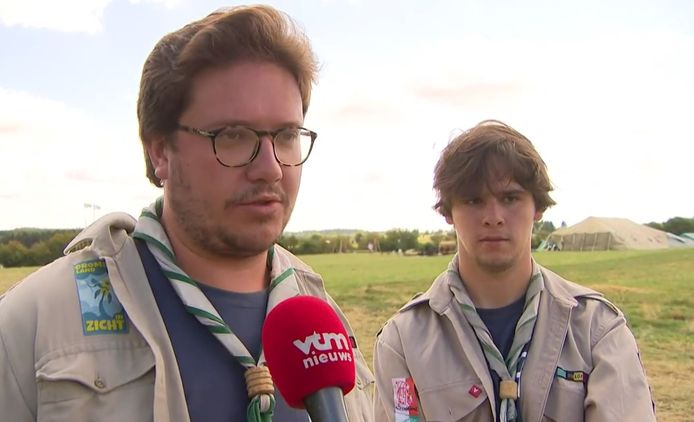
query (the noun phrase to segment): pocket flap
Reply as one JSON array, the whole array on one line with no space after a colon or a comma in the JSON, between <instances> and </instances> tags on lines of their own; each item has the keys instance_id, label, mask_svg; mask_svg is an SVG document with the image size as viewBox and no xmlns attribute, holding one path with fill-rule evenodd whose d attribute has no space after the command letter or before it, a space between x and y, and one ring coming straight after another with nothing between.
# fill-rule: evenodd
<instances>
[{"instance_id":1,"label":"pocket flap","mask_svg":"<svg viewBox=\"0 0 694 422\"><path fill-rule=\"evenodd\" d=\"M70 381L79 383L95 392L106 393L139 378L151 370L154 366L154 357L149 347L138 347L134 348L116 348L92 351L83 351L59 356L43 362L36 372L36 378L38 382Z\"/></svg>"},{"instance_id":2,"label":"pocket flap","mask_svg":"<svg viewBox=\"0 0 694 422\"><path fill-rule=\"evenodd\" d=\"M455 383L429 388L425 391L420 391L419 395L423 413L427 420L438 421L458 421L471 414L483 404L487 399L487 394L481 387L480 381L462 381Z\"/></svg>"}]
</instances>

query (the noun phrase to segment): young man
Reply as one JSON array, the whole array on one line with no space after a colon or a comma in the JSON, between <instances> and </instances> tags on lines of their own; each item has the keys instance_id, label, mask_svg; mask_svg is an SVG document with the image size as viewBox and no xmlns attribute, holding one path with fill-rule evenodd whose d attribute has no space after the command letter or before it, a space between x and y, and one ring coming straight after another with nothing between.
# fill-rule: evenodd
<instances>
[{"instance_id":1,"label":"young man","mask_svg":"<svg viewBox=\"0 0 694 422\"><path fill-rule=\"evenodd\" d=\"M456 230L458 241L458 252L445 272L438 277L427 292L408 303L385 325L377 340L374 356L376 378L375 419L379 421L590 421L654 421L655 417L648 383L638 356L637 346L621 312L598 293L565 280L537 264L532 258L530 242L533 224L554 201L549 196L551 186L544 163L528 139L502 122L485 121L457 137L446 147L436 166L434 184L438 197L435 207Z\"/></svg>"},{"instance_id":2,"label":"young man","mask_svg":"<svg viewBox=\"0 0 694 422\"><path fill-rule=\"evenodd\" d=\"M330 303L352 334L346 319L325 291L320 276L275 243L289 219L298 193L302 165L308 158L317 134L303 127L317 66L307 39L287 16L269 7L257 6L218 11L163 38L155 47L144 65L137 109L149 180L163 188L163 197L144 210L138 221L125 214L110 214L86 229L67 248L67 255L26 278L0 299L0 415L7 421L61 421L308 421L308 413L289 408L277 392L252 378L268 379L260 337L265 314L278 302L299 294L319 296ZM367 388L373 379L360 352L356 348L357 387L344 399L350 421L370 420L372 405Z\"/></svg>"}]
</instances>

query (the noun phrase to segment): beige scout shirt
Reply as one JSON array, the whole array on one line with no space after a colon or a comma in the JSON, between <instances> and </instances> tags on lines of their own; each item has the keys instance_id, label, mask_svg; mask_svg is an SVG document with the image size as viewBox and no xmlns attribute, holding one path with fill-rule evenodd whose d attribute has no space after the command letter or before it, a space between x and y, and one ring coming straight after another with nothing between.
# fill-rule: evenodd
<instances>
[{"instance_id":1,"label":"beige scout shirt","mask_svg":"<svg viewBox=\"0 0 694 422\"><path fill-rule=\"evenodd\" d=\"M68 255L39 270L0 297L0 420L5 421L135 422L139 421L184 422L189 421L184 393L174 353L133 241L129 234L133 230L135 220L127 214L119 213L106 216L83 231L67 248ZM128 333L85 336L83 332L80 307L73 269L75 264L101 257L105 260L112 288L127 314ZM372 421L371 389L373 378L360 351L355 348L356 366L356 387L344 398L350 421ZM292 255L302 293L317 296L327 300L342 319L350 335L352 331L344 315L324 290L322 279L307 266Z\"/></svg>"},{"instance_id":2,"label":"beige scout shirt","mask_svg":"<svg viewBox=\"0 0 694 422\"><path fill-rule=\"evenodd\" d=\"M521 378L520 408L523 422L558 421L654 421L655 417L648 382L640 361L635 340L621 312L594 291L567 281L547 269L541 268L545 284L541 298L533 337ZM438 277L429 290L409 303L385 325L376 342L374 356L376 383L374 411L376 421L409 420L395 413L395 405L413 400L394 393L410 377L415 385L420 420L435 421L496 421L493 385L483 352L473 330L462 313L460 296L460 278L446 272ZM590 375L586 384L559 378L554 374L558 367L568 371L582 371Z\"/></svg>"}]
</instances>

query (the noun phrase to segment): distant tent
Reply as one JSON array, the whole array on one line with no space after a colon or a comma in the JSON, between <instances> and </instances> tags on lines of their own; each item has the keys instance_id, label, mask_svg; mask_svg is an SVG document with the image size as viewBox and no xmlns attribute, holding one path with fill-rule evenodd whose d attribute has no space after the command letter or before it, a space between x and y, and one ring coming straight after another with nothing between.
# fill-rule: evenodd
<instances>
[{"instance_id":1,"label":"distant tent","mask_svg":"<svg viewBox=\"0 0 694 422\"><path fill-rule=\"evenodd\" d=\"M547 248L570 251L613 250L652 249L663 249L673 247L694 246L693 242L688 239L643 225L624 218L607 218L590 217L572 226L558 229L547 238Z\"/></svg>"},{"instance_id":2,"label":"distant tent","mask_svg":"<svg viewBox=\"0 0 694 422\"><path fill-rule=\"evenodd\" d=\"M688 239L692 241L694 241L694 233L683 233L679 236Z\"/></svg>"}]
</instances>

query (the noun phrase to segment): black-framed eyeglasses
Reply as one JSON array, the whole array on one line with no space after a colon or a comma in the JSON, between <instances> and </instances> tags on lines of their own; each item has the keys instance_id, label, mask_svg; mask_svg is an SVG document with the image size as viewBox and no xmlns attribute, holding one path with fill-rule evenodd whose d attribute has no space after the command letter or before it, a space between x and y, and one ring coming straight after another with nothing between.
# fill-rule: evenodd
<instances>
[{"instance_id":1,"label":"black-framed eyeglasses","mask_svg":"<svg viewBox=\"0 0 694 422\"><path fill-rule=\"evenodd\" d=\"M208 131L179 124L178 129L194 134L206 137L211 141L213 150L217 160L222 165L228 167L240 167L250 164L258 155L260 148L260 138L267 135L271 136L275 159L283 166L298 166L303 164L308 158L312 150L314 142L317 137L317 133L302 127L293 127L285 128L274 131L259 131L242 125L228 126L212 131Z\"/></svg>"}]
</instances>

